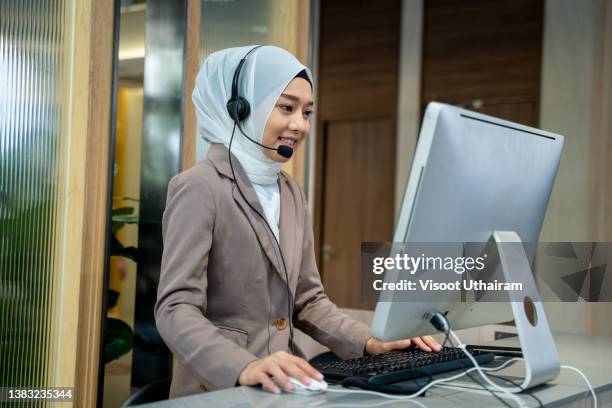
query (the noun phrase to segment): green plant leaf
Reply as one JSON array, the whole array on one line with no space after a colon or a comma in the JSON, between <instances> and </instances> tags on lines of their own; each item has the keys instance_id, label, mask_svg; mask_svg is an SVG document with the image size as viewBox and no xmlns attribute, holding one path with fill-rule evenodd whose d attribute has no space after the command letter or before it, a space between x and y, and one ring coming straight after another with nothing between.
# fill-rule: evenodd
<instances>
[{"instance_id":1,"label":"green plant leaf","mask_svg":"<svg viewBox=\"0 0 612 408\"><path fill-rule=\"evenodd\" d=\"M105 364L115 360L128 353L133 347L133 332L129 325L119 319L111 318L106 318L106 329L104 341L104 356Z\"/></svg>"},{"instance_id":2,"label":"green plant leaf","mask_svg":"<svg viewBox=\"0 0 612 408\"><path fill-rule=\"evenodd\" d=\"M112 210L112 234L116 234L125 224L137 224L139 219L138 215L134 213L134 207L120 207Z\"/></svg>"},{"instance_id":3,"label":"green plant leaf","mask_svg":"<svg viewBox=\"0 0 612 408\"><path fill-rule=\"evenodd\" d=\"M132 207L120 207L112 209L112 216L118 215L133 214L134 212L134 208Z\"/></svg>"},{"instance_id":4,"label":"green plant leaf","mask_svg":"<svg viewBox=\"0 0 612 408\"><path fill-rule=\"evenodd\" d=\"M119 200L128 201L139 202L139 199L128 197L120 196L116 196L112 198L114 199L112 200Z\"/></svg>"},{"instance_id":5,"label":"green plant leaf","mask_svg":"<svg viewBox=\"0 0 612 408\"><path fill-rule=\"evenodd\" d=\"M112 218L113 222L123 223L124 224L137 224L139 218L137 214L120 214L118 215L113 215Z\"/></svg>"},{"instance_id":6,"label":"green plant leaf","mask_svg":"<svg viewBox=\"0 0 612 408\"><path fill-rule=\"evenodd\" d=\"M123 223L112 221L111 230L113 237L125 224Z\"/></svg>"}]
</instances>

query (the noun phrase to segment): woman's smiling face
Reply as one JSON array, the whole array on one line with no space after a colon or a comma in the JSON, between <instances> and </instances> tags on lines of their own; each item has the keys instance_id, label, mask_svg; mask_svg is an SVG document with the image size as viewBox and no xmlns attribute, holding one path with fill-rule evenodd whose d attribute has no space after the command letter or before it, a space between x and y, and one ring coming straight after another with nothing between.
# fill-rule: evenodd
<instances>
[{"instance_id":1,"label":"woman's smiling face","mask_svg":"<svg viewBox=\"0 0 612 408\"><path fill-rule=\"evenodd\" d=\"M264 130L262 143L266 146L277 148L281 145L285 145L290 147L295 151L307 136L310 128L310 119L313 109L312 89L310 83L302 78L296 76L287 86L277 101L269 117ZM279 155L276 151L262 148L267 157L277 162L286 162L288 159Z\"/></svg>"}]
</instances>

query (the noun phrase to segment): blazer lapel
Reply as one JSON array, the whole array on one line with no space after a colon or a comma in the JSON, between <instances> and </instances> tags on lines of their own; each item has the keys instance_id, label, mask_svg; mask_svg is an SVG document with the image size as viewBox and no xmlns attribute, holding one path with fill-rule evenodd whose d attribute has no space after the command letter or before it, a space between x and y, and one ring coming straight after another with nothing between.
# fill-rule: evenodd
<instances>
[{"instance_id":1,"label":"blazer lapel","mask_svg":"<svg viewBox=\"0 0 612 408\"><path fill-rule=\"evenodd\" d=\"M280 224L279 231L281 248L288 271L290 287L295 287L299 273L299 265L294 265L297 259L302 259L296 256L298 249L299 239L303 234L302 228L299 224L298 218L300 213L297 206L302 204L297 202L296 198L289 186L289 182L282 173L280 176ZM296 269L298 273L293 273Z\"/></svg>"},{"instance_id":2,"label":"blazer lapel","mask_svg":"<svg viewBox=\"0 0 612 408\"><path fill-rule=\"evenodd\" d=\"M255 210L265 217L265 214L258 198L239 161L232 155L232 163L237 180L234 180L233 191L233 198L243 211L248 221L253 229L264 252L277 272L285 282L285 273L282 267L282 261L273 234L268 227L265 220L256 213ZM235 179L230 167L228 149L224 146L220 144L212 144L208 153L208 157L215 166L218 172L231 179ZM282 203L282 193L281 196L281 221L283 212ZM287 257L283 248L283 254L287 263ZM289 277L291 269L287 264ZM240 192L238 189L237 182L240 186ZM242 191L244 198L240 193Z\"/></svg>"},{"instance_id":3,"label":"blazer lapel","mask_svg":"<svg viewBox=\"0 0 612 408\"><path fill-rule=\"evenodd\" d=\"M263 217L265 215L258 198L250 183L245 185L243 181L239 179L240 184L240 188L244 195L244 198L242 196L236 185L233 186L233 197L237 204L241 207L253 229L262 248L276 271L280 274L282 279L285 280L285 275L281 263L282 263L273 234L268 227L265 220L260 217L247 203L246 199Z\"/></svg>"}]
</instances>

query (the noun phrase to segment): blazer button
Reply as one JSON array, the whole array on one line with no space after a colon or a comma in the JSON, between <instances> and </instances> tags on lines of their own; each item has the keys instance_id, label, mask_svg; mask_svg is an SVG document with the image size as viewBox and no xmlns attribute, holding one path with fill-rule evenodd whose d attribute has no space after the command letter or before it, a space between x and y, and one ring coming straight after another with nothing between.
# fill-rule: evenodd
<instances>
[{"instance_id":1,"label":"blazer button","mask_svg":"<svg viewBox=\"0 0 612 408\"><path fill-rule=\"evenodd\" d=\"M286 329L288 325L288 320L284 318L280 318L275 321L275 325L276 329L280 331Z\"/></svg>"}]
</instances>

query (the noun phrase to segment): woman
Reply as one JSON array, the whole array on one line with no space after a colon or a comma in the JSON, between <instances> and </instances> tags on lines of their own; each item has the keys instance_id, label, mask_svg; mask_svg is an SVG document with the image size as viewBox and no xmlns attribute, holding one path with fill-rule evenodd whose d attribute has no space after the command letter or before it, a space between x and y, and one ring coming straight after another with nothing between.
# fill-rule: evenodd
<instances>
[{"instance_id":1,"label":"woman","mask_svg":"<svg viewBox=\"0 0 612 408\"><path fill-rule=\"evenodd\" d=\"M323 377L303 357L292 342L292 324L343 358L359 357L365 352L376 354L415 344L428 352L441 347L431 336L384 343L370 336L369 327L344 315L325 295L315 263L312 231L305 198L297 183L280 169L287 159L274 150L283 145L294 150L299 148L308 134L313 106L311 72L288 52L275 46L228 48L210 55L201 67L193 95L200 135L212 143L207 160L171 179L163 222L164 252L155 314L159 332L175 356L171 397L242 385L262 385L270 391L292 390L288 375L306 383ZM238 117L228 101L242 96L251 108L249 114Z\"/></svg>"}]
</instances>

